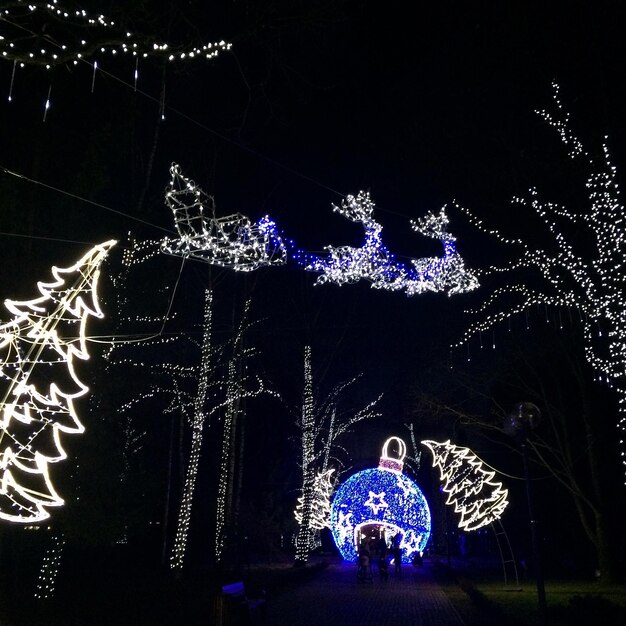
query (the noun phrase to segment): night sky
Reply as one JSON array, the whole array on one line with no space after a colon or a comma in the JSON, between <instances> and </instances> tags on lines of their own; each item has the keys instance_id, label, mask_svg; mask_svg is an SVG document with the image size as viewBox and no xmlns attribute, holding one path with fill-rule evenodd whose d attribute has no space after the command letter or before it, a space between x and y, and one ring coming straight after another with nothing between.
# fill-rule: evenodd
<instances>
[{"instance_id":1,"label":"night sky","mask_svg":"<svg viewBox=\"0 0 626 626\"><path fill-rule=\"evenodd\" d=\"M510 207L510 198L534 185L564 204L580 205L580 194L566 174L566 157L555 134L533 111L550 105L552 80L561 84L561 100L572 113L575 130L597 151L605 134L620 173L626 165L624 10L620 2L490 2L382 3L353 1L263 2L232 1L214 13L210 2L174 2L169 14L153 2L131 4L129 17L136 28L180 41L221 40L233 42L233 50L211 61L168 65L164 75L160 61L141 61L137 92L132 86L133 63L103 57L93 90L90 66L18 69L11 103L6 98L13 64L0 62L0 232L5 259L1 269L2 298L28 297L52 264L71 263L91 244L115 237L123 248L129 230L139 239L157 239L174 226L162 199L171 161L215 199L219 216L241 211L253 221L268 213L303 250L320 251L327 245L360 245L362 230L331 211L344 195L370 190L387 247L403 259L440 253L438 244L412 233L408 222L455 200L498 227L534 237L537 224ZM251 295L254 326L247 341L259 351L251 363L284 398L248 403L243 492L247 499L272 492L286 510L296 498L298 443L292 408L300 402L303 346L312 345L315 376L321 394L352 375L363 374L348 401L358 407L382 393L382 419L360 426L344 440L347 468L374 467L386 436L407 436L406 423L414 422L418 439L459 436L467 443L473 438L452 422L418 415L416 405L420 390L458 402L464 392L447 384L442 372L467 363L466 350L450 352L467 322L462 310L479 302L480 294L407 296L370 289L367 283L350 286L312 286L316 277L292 264L243 276L194 262L186 263L171 303L162 289L178 280L180 261L162 256L145 269L142 287L132 294L138 314L162 316L170 303L177 317L166 324L166 331L199 334L204 287L214 286L217 338L226 339L244 299ZM471 268L500 260L505 252L474 230L457 210L450 208L450 231L458 237L458 248ZM147 431L145 463L165 476L171 417L161 419L157 413L140 417ZM208 432L202 488L211 493L218 439L213 425ZM106 389L107 406L114 407L118 383L99 379L95 368L94 394ZM515 467L502 451L476 439L490 463ZM525 343L531 358L545 363L546 334ZM481 372L503 366L508 354L505 346L480 362ZM437 488L428 462L423 462L419 477L427 493ZM125 11L123 3L99 2L99 8L109 16ZM113 320L98 327L97 332L127 332ZM165 121L159 121L159 92L165 84ZM103 272L120 272L120 250ZM211 524L209 504L199 507L201 523ZM52 105L43 123L43 105L51 84ZM154 517L162 516L162 502L155 496ZM9 169L43 185L10 176ZM489 400L473 407L489 413ZM496 329L498 347L507 328ZM99 454L92 441L88 454Z\"/></svg>"}]
</instances>

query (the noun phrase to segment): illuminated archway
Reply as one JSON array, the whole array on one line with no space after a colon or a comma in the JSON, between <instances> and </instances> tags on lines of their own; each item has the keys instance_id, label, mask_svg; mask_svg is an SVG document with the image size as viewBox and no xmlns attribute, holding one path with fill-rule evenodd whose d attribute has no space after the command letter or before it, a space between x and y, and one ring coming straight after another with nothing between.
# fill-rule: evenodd
<instances>
[{"instance_id":1,"label":"illuminated archway","mask_svg":"<svg viewBox=\"0 0 626 626\"><path fill-rule=\"evenodd\" d=\"M396 437L391 437L385 442L380 460L379 467L363 470L349 477L336 491L331 508L331 529L334 540L344 560L356 561L361 532L364 527L376 526L387 538L399 534L401 538L402 562L410 563L415 553L423 553L429 539L431 528L431 518L428 504L422 492L415 482L402 473L406 447L403 441ZM398 443L398 458L391 458L388 453L389 447L392 442Z\"/></svg>"}]
</instances>

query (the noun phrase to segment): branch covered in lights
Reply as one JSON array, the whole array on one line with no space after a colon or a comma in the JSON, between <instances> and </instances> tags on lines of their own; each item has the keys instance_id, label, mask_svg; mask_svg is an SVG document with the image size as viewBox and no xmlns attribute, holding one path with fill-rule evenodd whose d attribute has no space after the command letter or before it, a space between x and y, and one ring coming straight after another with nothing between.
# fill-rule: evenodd
<instances>
[{"instance_id":1,"label":"branch covered in lights","mask_svg":"<svg viewBox=\"0 0 626 626\"><path fill-rule=\"evenodd\" d=\"M516 256L502 267L491 266L481 271L482 276L507 279L519 271L532 270L542 279L542 288L532 288L524 281L514 284L494 285L479 308L469 312L474 318L456 347L468 343L470 339L519 313L526 312L533 306L567 307L578 312L582 327L586 358L593 368L597 379L615 388L619 399L618 425L621 460L626 473L626 324L626 229L624 225L624 207L620 201L615 168L611 163L606 137L601 155L592 157L571 130L570 117L560 102L558 85L553 84L553 111L538 111L539 116L557 131L572 160L581 161L586 170L587 207L573 211L554 203L541 200L537 189L530 189L528 197L513 197L513 204L516 210L521 207L537 214L555 243L553 249L545 249L517 238L507 237L497 230L489 228L479 219L466 210L470 220L481 231L512 247ZM592 245L579 250L568 235L573 224L576 228L576 238L581 240L580 231L587 232Z\"/></svg>"},{"instance_id":2,"label":"branch covered in lights","mask_svg":"<svg viewBox=\"0 0 626 626\"><path fill-rule=\"evenodd\" d=\"M1 32L0 39L0 58L13 62L22 66L31 65L49 68L70 63L76 64L83 60L92 60L101 55L133 57L137 59L162 58L171 61L184 61L196 59L210 59L231 48L231 44L221 41L195 46L181 46L162 41L153 36L125 31L112 20L100 14L91 14L86 11L64 7L56 0L41 1L35 0L15 0L5 4L0 13Z\"/></svg>"},{"instance_id":3,"label":"branch covered in lights","mask_svg":"<svg viewBox=\"0 0 626 626\"><path fill-rule=\"evenodd\" d=\"M357 196L348 195L339 206L333 205L333 210L351 221L362 224L365 232L365 239L362 247L342 246L327 246L325 255L316 255L302 252L296 253L295 258L306 270L319 273L316 284L334 283L338 285L354 283L364 280L371 282L373 288L404 292L409 296L431 291L436 292L447 291L448 295L470 291L478 287L478 281L472 272L466 269L463 260L456 249L454 237L447 232L448 218L443 207L438 216L430 212L420 220L410 222L415 233L441 240L444 253L442 257L411 259L411 266L407 266L397 260L382 242L382 225L373 218L374 204L368 192L360 191Z\"/></svg>"},{"instance_id":4,"label":"branch covered in lights","mask_svg":"<svg viewBox=\"0 0 626 626\"><path fill-rule=\"evenodd\" d=\"M0 325L0 420L0 518L22 523L44 520L51 515L46 508L62 506L64 500L55 492L48 466L68 458L61 444L61 434L83 433L84 429L74 408L74 400L88 393L88 388L80 381L75 370L75 359L88 360L86 330L88 317L103 317L98 301L97 288L101 264L116 241L111 240L93 248L73 265L67 268L52 267L53 281L38 283L39 297L26 301L5 300L5 307L15 316L11 321Z\"/></svg>"},{"instance_id":5,"label":"branch covered in lights","mask_svg":"<svg viewBox=\"0 0 626 626\"><path fill-rule=\"evenodd\" d=\"M441 443L430 440L420 442L428 447L433 455L433 467L439 467L440 478L444 483L442 487L443 491L448 494L446 505L454 505L455 512L460 514L459 528L466 531L476 530L500 518L508 503L508 490L502 488L502 483L492 481L496 472L484 469L482 461L469 449L451 444L449 440Z\"/></svg>"},{"instance_id":6,"label":"branch covered in lights","mask_svg":"<svg viewBox=\"0 0 626 626\"><path fill-rule=\"evenodd\" d=\"M185 257L190 257L212 264L230 268L236 271L249 272L264 266L285 264L287 255L285 245L277 232L275 223L267 216L254 223L240 213L216 218L213 198L209 196L191 180L182 175L179 165L173 163L170 169L171 179L165 193L165 202L172 211L178 236L176 239L166 238L162 243L162 251L168 254Z\"/></svg>"}]
</instances>

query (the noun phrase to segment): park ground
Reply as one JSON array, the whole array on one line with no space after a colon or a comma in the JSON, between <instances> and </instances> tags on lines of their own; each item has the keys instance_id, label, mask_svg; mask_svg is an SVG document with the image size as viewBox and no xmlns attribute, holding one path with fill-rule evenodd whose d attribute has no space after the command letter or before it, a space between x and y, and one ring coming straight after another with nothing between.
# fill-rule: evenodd
<instances>
[{"instance_id":1,"label":"park ground","mask_svg":"<svg viewBox=\"0 0 626 626\"><path fill-rule=\"evenodd\" d=\"M372 581L357 581L356 565L344 563L331 553L314 556L305 568L294 568L288 559L277 559L270 563L249 564L240 571L220 574L197 571L189 572L179 580L164 571L158 573L137 561L105 558L88 560L90 565L61 573L54 598L35 601L27 584L17 580L8 580L5 572L0 600L0 626L43 625L182 625L210 624L221 626L256 623L272 626L305 626L331 623L335 626L401 624L427 626L487 626L505 624L513 626L533 626L541 623L537 608L536 588L533 579L505 582L497 563L439 558L426 558L423 567L404 566L400 577L391 570L388 581L381 581L374 566ZM591 578L546 579L547 626L561 626L582 624L621 625L626 624L626 585L603 586ZM250 597L265 595L266 611L245 619L221 597L221 584L243 580Z\"/></svg>"}]
</instances>

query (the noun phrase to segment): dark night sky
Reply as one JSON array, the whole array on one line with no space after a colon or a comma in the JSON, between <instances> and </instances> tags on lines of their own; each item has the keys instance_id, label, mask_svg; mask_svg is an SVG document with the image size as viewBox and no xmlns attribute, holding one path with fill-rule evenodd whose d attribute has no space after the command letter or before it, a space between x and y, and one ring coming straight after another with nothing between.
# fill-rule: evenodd
<instances>
[{"instance_id":1,"label":"dark night sky","mask_svg":"<svg viewBox=\"0 0 626 626\"><path fill-rule=\"evenodd\" d=\"M163 233L133 218L170 229L170 215L161 198L172 160L216 199L219 214L241 211L254 220L268 212L303 249L320 250L325 244L358 243L362 231L330 211L343 195L369 189L378 207L387 245L397 254L417 257L435 252L431 243L412 234L407 221L455 200L498 224L533 229L524 216L512 215L508 199L535 184L558 190L575 201L568 187L558 188L553 179L564 158L555 136L532 111L550 104L551 80L559 82L580 134L594 142L607 133L618 169L625 161L624 12L620 2L444 2L429 3L321 2L231 2L215 16L208 2L174 3L189 20L176 20L175 35L232 41L234 50L205 65L200 61L166 72L166 120L160 125L157 149L143 208L137 209L158 116L160 66L142 63L138 94L109 75L130 81L133 66L105 60L92 95L90 68L56 69L51 75L32 67L19 72L12 104L5 101L12 65L0 63L0 165L124 213L120 215L0 173L0 218L4 258L2 297L25 297L50 264L73 260L89 243L112 237L122 240L130 229L140 237L157 238ZM311 340L318 370L328 367L328 384L363 371L362 399L385 392L385 419L395 427L404 422L414 383L422 382L430 365L445 358L463 325L462 310L474 301L468 296L425 295L413 297L370 290L368 285L313 287L314 276L290 266L243 277L221 272L213 273L225 318L231 297L253 287L255 316L262 320L255 331L263 369L292 404L297 398L303 344ZM294 452L292 421L282 406L266 403L250 430L282 460ZM471 265L487 264L497 251L474 234L459 213L451 212L451 231L459 237L459 249ZM188 267L173 307L192 325L207 274L205 266ZM385 421L347 443L356 464L375 464L386 428ZM249 453L271 482L277 472L253 445ZM41 107L51 81L53 106L44 124ZM176 277L176 261L163 259L164 275ZM119 10L121 3L104 3L103 12Z\"/></svg>"}]
</instances>

